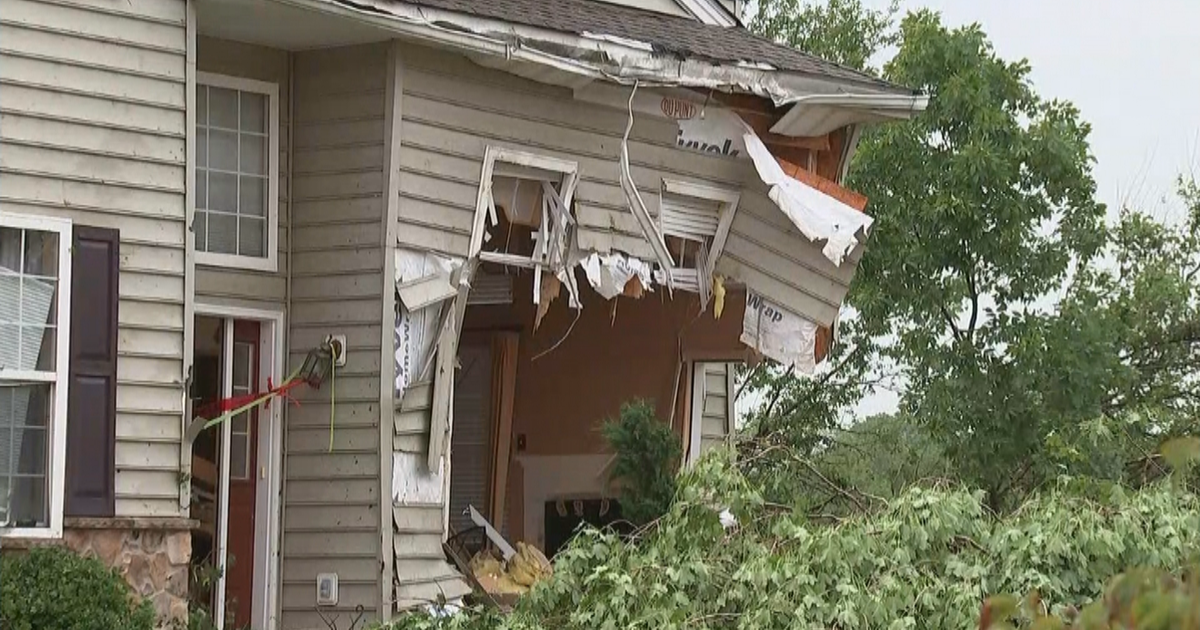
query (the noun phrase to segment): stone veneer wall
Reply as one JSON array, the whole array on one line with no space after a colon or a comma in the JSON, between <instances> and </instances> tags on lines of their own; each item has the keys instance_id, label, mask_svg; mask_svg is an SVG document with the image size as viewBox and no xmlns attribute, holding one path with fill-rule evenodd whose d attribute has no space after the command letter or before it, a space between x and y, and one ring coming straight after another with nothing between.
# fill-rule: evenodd
<instances>
[{"instance_id":1,"label":"stone veneer wall","mask_svg":"<svg viewBox=\"0 0 1200 630\"><path fill-rule=\"evenodd\" d=\"M151 602L158 616L160 627L169 628L175 620L186 624L188 611L188 589L191 554L191 530L197 522L186 519L119 518L66 518L64 524L64 534L61 540L51 541L6 539L0 543L0 548L6 551L47 544L64 546L84 556L96 557L120 573L139 596Z\"/></svg>"}]
</instances>

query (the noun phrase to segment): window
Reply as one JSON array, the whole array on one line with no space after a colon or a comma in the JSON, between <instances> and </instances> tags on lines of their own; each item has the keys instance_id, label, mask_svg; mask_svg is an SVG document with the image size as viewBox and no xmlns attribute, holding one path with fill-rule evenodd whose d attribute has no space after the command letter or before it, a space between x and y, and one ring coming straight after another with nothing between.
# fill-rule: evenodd
<instances>
[{"instance_id":1,"label":"window","mask_svg":"<svg viewBox=\"0 0 1200 630\"><path fill-rule=\"evenodd\" d=\"M736 430L736 396L735 377L738 363L729 362L695 361L692 365L692 396L690 426L686 462L692 464L707 450L727 441Z\"/></svg>"},{"instance_id":2,"label":"window","mask_svg":"<svg viewBox=\"0 0 1200 630\"><path fill-rule=\"evenodd\" d=\"M251 440L250 411L245 411L230 419L230 476L234 479L245 480L251 478ZM253 393L252 376L254 372L252 362L254 355L252 344L244 342L235 342L233 350L232 383L232 397L239 397Z\"/></svg>"},{"instance_id":3,"label":"window","mask_svg":"<svg viewBox=\"0 0 1200 630\"><path fill-rule=\"evenodd\" d=\"M0 213L0 525L16 535L56 536L61 534L65 455L71 266L70 257L72 230L70 221L41 217L27 217Z\"/></svg>"},{"instance_id":4,"label":"window","mask_svg":"<svg viewBox=\"0 0 1200 630\"><path fill-rule=\"evenodd\" d=\"M534 303L539 305L543 270L559 276L568 284L568 294L572 307L579 308L578 295L573 274L558 274L566 266L571 232L575 219L572 213L572 200L578 180L578 166L576 162L519 151L488 146L485 155L469 255L478 254L481 261L500 265L534 270Z\"/></svg>"},{"instance_id":5,"label":"window","mask_svg":"<svg viewBox=\"0 0 1200 630\"><path fill-rule=\"evenodd\" d=\"M723 251L740 197L738 192L703 185L664 179L660 199L659 226L674 263L673 267L663 272L670 274L676 287L701 294L702 303L707 303L716 261Z\"/></svg>"},{"instance_id":6,"label":"window","mask_svg":"<svg viewBox=\"0 0 1200 630\"><path fill-rule=\"evenodd\" d=\"M195 214L192 227L198 263L274 271L277 267L278 143L278 85L270 83L199 73L196 98Z\"/></svg>"}]
</instances>

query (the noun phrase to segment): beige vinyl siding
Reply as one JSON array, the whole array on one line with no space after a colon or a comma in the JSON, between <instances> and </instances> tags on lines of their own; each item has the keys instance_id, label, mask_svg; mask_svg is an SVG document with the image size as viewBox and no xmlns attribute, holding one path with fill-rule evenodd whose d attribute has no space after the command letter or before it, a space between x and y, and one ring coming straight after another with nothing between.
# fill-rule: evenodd
<instances>
[{"instance_id":1,"label":"beige vinyl siding","mask_svg":"<svg viewBox=\"0 0 1200 630\"><path fill-rule=\"evenodd\" d=\"M445 500L444 494L441 501L429 503L407 501L393 503L394 537L393 541L396 609L403 609L420 605L436 598L439 593L450 599L470 593L470 587L445 560L441 545L443 539ZM426 465L434 390L432 381L409 385L396 407L394 418L395 433L393 447L395 452L416 454L415 460L423 471Z\"/></svg>"},{"instance_id":2,"label":"beige vinyl siding","mask_svg":"<svg viewBox=\"0 0 1200 630\"><path fill-rule=\"evenodd\" d=\"M575 195L581 248L604 252L617 250L651 261L655 258L626 202L619 183L618 161L627 112L574 100L569 90L530 81L479 66L460 56L421 47L404 48L405 70L402 135L399 225L399 244L459 256L466 255L484 151L489 143L578 161L581 178ZM684 150L676 146L677 128L671 121L638 114L630 136L630 161L633 178L651 215L658 216L659 192L664 177L741 190L741 201L718 272L751 285L781 304L822 324L831 324L847 288L854 265L833 266L770 201L750 162Z\"/></svg>"},{"instance_id":3,"label":"beige vinyl siding","mask_svg":"<svg viewBox=\"0 0 1200 630\"><path fill-rule=\"evenodd\" d=\"M288 53L281 50L200 36L197 41L197 66L200 71L279 84L279 139L278 210L279 224L277 244L278 266L276 272L197 265L195 289L197 300L206 303L230 303L257 308L281 309L286 299L287 249L289 208L287 170L289 150L288 134L290 114L289 110Z\"/></svg>"},{"instance_id":4,"label":"beige vinyl siding","mask_svg":"<svg viewBox=\"0 0 1200 630\"><path fill-rule=\"evenodd\" d=\"M78 224L120 230L119 320L115 490L117 516L178 516L184 321L186 130L186 6L184 0L55 0L0 0L0 209L9 212L66 218Z\"/></svg>"},{"instance_id":5,"label":"beige vinyl siding","mask_svg":"<svg viewBox=\"0 0 1200 630\"><path fill-rule=\"evenodd\" d=\"M289 366L299 365L308 351L330 334L346 334L349 351L347 365L336 372L336 386L328 382L318 391L300 390L300 406L290 408L285 437L286 480L282 570L282 628L322 627L314 611L316 574L325 571L339 572L339 604L331 613L351 614L360 604L373 616L379 603L380 505L380 380L382 289L383 165L386 47L367 46L296 53L294 65L295 115L293 153L292 248L293 298L290 316ZM330 452L330 389L336 388L333 448Z\"/></svg>"}]
</instances>

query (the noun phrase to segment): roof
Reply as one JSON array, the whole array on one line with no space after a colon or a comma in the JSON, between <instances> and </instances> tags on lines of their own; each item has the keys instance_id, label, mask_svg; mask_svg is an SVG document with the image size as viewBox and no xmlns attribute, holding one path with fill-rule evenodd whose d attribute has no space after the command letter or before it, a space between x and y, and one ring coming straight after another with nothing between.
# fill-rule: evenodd
<instances>
[{"instance_id":1,"label":"roof","mask_svg":"<svg viewBox=\"0 0 1200 630\"><path fill-rule=\"evenodd\" d=\"M834 81L854 83L893 93L914 94L913 90L752 34L743 27L724 27L704 24L698 21L594 0L403 0L404 3L574 34L600 34L630 39L650 44L656 53L674 55L678 57L728 63L748 62L768 64L776 69Z\"/></svg>"}]
</instances>

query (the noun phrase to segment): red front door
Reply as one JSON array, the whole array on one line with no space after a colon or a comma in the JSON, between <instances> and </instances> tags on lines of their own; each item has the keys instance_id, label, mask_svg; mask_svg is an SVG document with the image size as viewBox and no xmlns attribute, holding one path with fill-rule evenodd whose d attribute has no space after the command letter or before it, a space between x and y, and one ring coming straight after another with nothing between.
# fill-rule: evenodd
<instances>
[{"instance_id":1,"label":"red front door","mask_svg":"<svg viewBox=\"0 0 1200 630\"><path fill-rule=\"evenodd\" d=\"M252 410L230 420L229 510L227 548L226 604L233 617L225 627L238 629L250 627L252 615L256 522L256 487L259 476L257 457L258 433L258 410ZM260 327L259 322L245 321L234 321L234 334L232 370L232 395L236 397L260 391L259 357Z\"/></svg>"}]
</instances>

